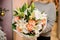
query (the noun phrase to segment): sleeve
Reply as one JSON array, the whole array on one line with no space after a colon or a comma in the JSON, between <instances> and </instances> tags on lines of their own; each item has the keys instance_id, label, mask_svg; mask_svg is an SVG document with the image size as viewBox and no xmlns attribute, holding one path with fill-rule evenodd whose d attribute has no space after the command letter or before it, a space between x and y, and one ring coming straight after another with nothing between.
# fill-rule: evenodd
<instances>
[{"instance_id":1,"label":"sleeve","mask_svg":"<svg viewBox=\"0 0 60 40\"><path fill-rule=\"evenodd\" d=\"M46 28L42 31L42 33L46 33L51 31L54 24L56 20L56 8L54 4L52 5L51 3L50 9L48 13L47 20L47 24Z\"/></svg>"}]
</instances>

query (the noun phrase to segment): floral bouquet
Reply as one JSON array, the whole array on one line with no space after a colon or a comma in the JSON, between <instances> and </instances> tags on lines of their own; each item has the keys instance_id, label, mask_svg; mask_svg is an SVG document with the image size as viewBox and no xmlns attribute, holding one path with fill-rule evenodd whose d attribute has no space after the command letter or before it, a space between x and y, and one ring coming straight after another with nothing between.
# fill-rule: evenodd
<instances>
[{"instance_id":1,"label":"floral bouquet","mask_svg":"<svg viewBox=\"0 0 60 40\"><path fill-rule=\"evenodd\" d=\"M13 30L18 33L21 34L26 37L38 37L39 35L42 31L45 26L46 26L47 22L47 15L44 11L40 12L39 10L35 8L34 3L32 3L29 7L27 3L26 3L20 8L16 8L18 9L14 10L13 18L12 25Z\"/></svg>"}]
</instances>

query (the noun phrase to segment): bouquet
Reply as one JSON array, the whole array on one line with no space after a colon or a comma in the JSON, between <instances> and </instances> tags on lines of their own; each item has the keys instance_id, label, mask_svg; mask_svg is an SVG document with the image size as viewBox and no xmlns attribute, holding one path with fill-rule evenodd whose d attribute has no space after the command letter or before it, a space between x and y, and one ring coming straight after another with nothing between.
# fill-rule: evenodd
<instances>
[{"instance_id":1,"label":"bouquet","mask_svg":"<svg viewBox=\"0 0 60 40\"><path fill-rule=\"evenodd\" d=\"M29 8L27 3L26 3L20 8L18 8L14 10L13 18L12 25L13 30L17 32L18 34L18 32L24 36L27 37L35 37L39 36L39 35L42 31L45 26L46 26L47 20L47 15L44 11L40 12L39 10L35 8L34 3L31 4Z\"/></svg>"}]
</instances>

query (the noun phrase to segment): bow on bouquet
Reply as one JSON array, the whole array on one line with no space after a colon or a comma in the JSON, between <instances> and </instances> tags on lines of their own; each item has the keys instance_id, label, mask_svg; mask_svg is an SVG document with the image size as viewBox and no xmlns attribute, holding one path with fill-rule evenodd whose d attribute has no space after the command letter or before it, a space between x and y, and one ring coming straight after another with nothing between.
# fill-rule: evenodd
<instances>
[{"instance_id":1,"label":"bow on bouquet","mask_svg":"<svg viewBox=\"0 0 60 40\"><path fill-rule=\"evenodd\" d=\"M17 32L18 34L18 32L22 34L24 35L22 36L31 37L39 36L39 35L42 31L45 26L46 26L47 20L47 15L44 11L40 12L37 8L36 10L34 3L31 4L29 8L27 3L26 3L20 8L18 8L14 10L13 18L12 25L13 30Z\"/></svg>"}]
</instances>

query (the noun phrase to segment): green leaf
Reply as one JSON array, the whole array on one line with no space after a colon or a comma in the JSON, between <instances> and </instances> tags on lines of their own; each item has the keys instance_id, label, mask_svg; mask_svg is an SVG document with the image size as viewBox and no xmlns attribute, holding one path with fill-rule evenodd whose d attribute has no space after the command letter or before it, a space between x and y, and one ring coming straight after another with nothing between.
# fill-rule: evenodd
<instances>
[{"instance_id":1,"label":"green leaf","mask_svg":"<svg viewBox=\"0 0 60 40\"><path fill-rule=\"evenodd\" d=\"M18 12L14 10L14 14L12 15L17 16L18 14Z\"/></svg>"},{"instance_id":2,"label":"green leaf","mask_svg":"<svg viewBox=\"0 0 60 40\"><path fill-rule=\"evenodd\" d=\"M21 8L16 8L18 9L14 10L14 16L21 16L18 14L21 14L20 9Z\"/></svg>"},{"instance_id":3,"label":"green leaf","mask_svg":"<svg viewBox=\"0 0 60 40\"><path fill-rule=\"evenodd\" d=\"M26 2L26 8L28 8L28 4Z\"/></svg>"},{"instance_id":4,"label":"green leaf","mask_svg":"<svg viewBox=\"0 0 60 40\"><path fill-rule=\"evenodd\" d=\"M27 15L30 16L31 14L31 13L28 9L27 11Z\"/></svg>"},{"instance_id":5,"label":"green leaf","mask_svg":"<svg viewBox=\"0 0 60 40\"><path fill-rule=\"evenodd\" d=\"M27 8L29 6L25 3L20 10L22 12L24 12Z\"/></svg>"},{"instance_id":6,"label":"green leaf","mask_svg":"<svg viewBox=\"0 0 60 40\"><path fill-rule=\"evenodd\" d=\"M12 29L16 29L16 26L14 22L12 25Z\"/></svg>"},{"instance_id":7,"label":"green leaf","mask_svg":"<svg viewBox=\"0 0 60 40\"><path fill-rule=\"evenodd\" d=\"M30 10L27 10L27 17L26 17L28 22L29 19L29 16L32 14L28 11Z\"/></svg>"},{"instance_id":8,"label":"green leaf","mask_svg":"<svg viewBox=\"0 0 60 40\"><path fill-rule=\"evenodd\" d=\"M24 18L23 17L25 16L23 12L21 12L20 17Z\"/></svg>"},{"instance_id":9,"label":"green leaf","mask_svg":"<svg viewBox=\"0 0 60 40\"><path fill-rule=\"evenodd\" d=\"M31 12L33 12L33 11L35 8L35 6L33 2L32 2L30 6L29 7Z\"/></svg>"},{"instance_id":10,"label":"green leaf","mask_svg":"<svg viewBox=\"0 0 60 40\"><path fill-rule=\"evenodd\" d=\"M35 34L28 33L24 33L23 31L23 34L31 36L35 36Z\"/></svg>"},{"instance_id":11,"label":"green leaf","mask_svg":"<svg viewBox=\"0 0 60 40\"><path fill-rule=\"evenodd\" d=\"M32 13L35 7L34 3L32 3L31 6L31 11Z\"/></svg>"},{"instance_id":12,"label":"green leaf","mask_svg":"<svg viewBox=\"0 0 60 40\"><path fill-rule=\"evenodd\" d=\"M29 8L31 12L32 13L35 8L35 7L34 3L31 3L30 7L29 5Z\"/></svg>"},{"instance_id":13,"label":"green leaf","mask_svg":"<svg viewBox=\"0 0 60 40\"><path fill-rule=\"evenodd\" d=\"M19 7L18 9L14 10L14 16L18 16L22 18L23 16L24 18L24 12L21 12Z\"/></svg>"}]
</instances>

